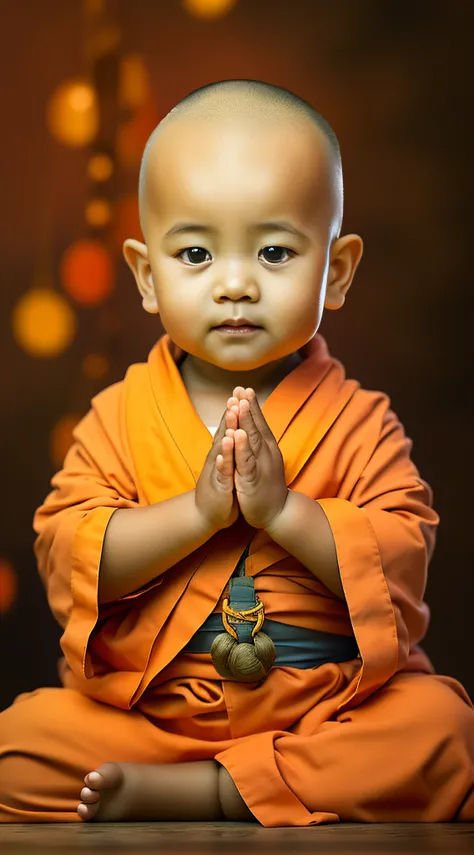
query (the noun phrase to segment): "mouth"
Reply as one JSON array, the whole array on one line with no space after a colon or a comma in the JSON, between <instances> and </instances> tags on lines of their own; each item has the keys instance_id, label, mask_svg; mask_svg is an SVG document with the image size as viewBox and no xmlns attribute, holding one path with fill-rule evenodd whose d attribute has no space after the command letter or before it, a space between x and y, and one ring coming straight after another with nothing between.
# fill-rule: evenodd
<instances>
[{"instance_id":1,"label":"mouth","mask_svg":"<svg viewBox=\"0 0 474 855\"><path fill-rule=\"evenodd\" d=\"M237 326L223 325L212 328L220 333L228 334L233 335L241 335L253 333L263 328L260 327L246 324Z\"/></svg>"}]
</instances>

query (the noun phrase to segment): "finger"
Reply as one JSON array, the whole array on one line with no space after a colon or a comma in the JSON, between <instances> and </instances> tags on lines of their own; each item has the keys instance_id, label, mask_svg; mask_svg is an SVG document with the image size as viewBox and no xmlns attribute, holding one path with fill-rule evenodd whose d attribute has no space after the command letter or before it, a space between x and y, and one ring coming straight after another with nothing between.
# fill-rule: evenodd
<instances>
[{"instance_id":1,"label":"finger","mask_svg":"<svg viewBox=\"0 0 474 855\"><path fill-rule=\"evenodd\" d=\"M236 386L238 387L234 387L233 394L233 396L237 398L237 400L239 400L245 397L245 390L243 386Z\"/></svg>"},{"instance_id":2,"label":"finger","mask_svg":"<svg viewBox=\"0 0 474 855\"><path fill-rule=\"evenodd\" d=\"M239 410L239 425L245 432L247 434L250 447L255 455L258 455L259 450L262 440L262 438L254 421L253 416L250 410L249 402L246 398L240 401Z\"/></svg>"},{"instance_id":3,"label":"finger","mask_svg":"<svg viewBox=\"0 0 474 855\"><path fill-rule=\"evenodd\" d=\"M244 430L238 429L234 434L235 461L235 465L240 474L247 474L253 470L255 466L255 456L251 448L247 434Z\"/></svg>"},{"instance_id":4,"label":"finger","mask_svg":"<svg viewBox=\"0 0 474 855\"><path fill-rule=\"evenodd\" d=\"M250 410L250 402L246 399L242 399L239 404L239 414L241 414L246 417L250 414L250 418L252 418L252 414Z\"/></svg>"},{"instance_id":5,"label":"finger","mask_svg":"<svg viewBox=\"0 0 474 855\"><path fill-rule=\"evenodd\" d=\"M241 470L244 464L243 453L243 442L241 434L245 433L239 429L234 432L234 446L235 466L236 470Z\"/></svg>"},{"instance_id":6,"label":"finger","mask_svg":"<svg viewBox=\"0 0 474 855\"><path fill-rule=\"evenodd\" d=\"M254 390L249 386L246 390L243 386L234 387L233 395L228 398L227 403L227 407L230 409L234 407L239 407L240 400L247 400L249 392L255 395Z\"/></svg>"},{"instance_id":7,"label":"finger","mask_svg":"<svg viewBox=\"0 0 474 855\"><path fill-rule=\"evenodd\" d=\"M238 409L236 408L232 409L228 408L226 421L227 429L232 429L234 430L238 428Z\"/></svg>"},{"instance_id":8,"label":"finger","mask_svg":"<svg viewBox=\"0 0 474 855\"><path fill-rule=\"evenodd\" d=\"M239 409L239 400L236 396L231 396L227 401L227 407L229 412L233 413L238 423ZM235 426L238 427L238 424Z\"/></svg>"},{"instance_id":9,"label":"finger","mask_svg":"<svg viewBox=\"0 0 474 855\"><path fill-rule=\"evenodd\" d=\"M244 390L243 391L240 395L240 399L249 400L250 400L251 396L256 397L256 393L254 389L252 387L248 387L244 388L242 387L238 387Z\"/></svg>"},{"instance_id":10,"label":"finger","mask_svg":"<svg viewBox=\"0 0 474 855\"><path fill-rule=\"evenodd\" d=\"M216 467L221 474L228 476L233 475L234 465L233 444L234 446L233 438L227 436L222 439L221 445L222 451L216 456Z\"/></svg>"},{"instance_id":11,"label":"finger","mask_svg":"<svg viewBox=\"0 0 474 855\"><path fill-rule=\"evenodd\" d=\"M222 483L222 480L229 478L230 474L226 468L226 465L224 455L221 453L219 453L216 458L217 480Z\"/></svg>"},{"instance_id":12,"label":"finger","mask_svg":"<svg viewBox=\"0 0 474 855\"><path fill-rule=\"evenodd\" d=\"M249 437L249 441L255 453L257 453L260 440L258 434L260 430L257 423L253 418L254 408L249 405L253 397L258 404L255 391L250 387L245 388L240 385L234 388L234 394L227 400L227 407L237 414L238 426L244 429ZM267 437L273 436L267 426Z\"/></svg>"},{"instance_id":13,"label":"finger","mask_svg":"<svg viewBox=\"0 0 474 855\"><path fill-rule=\"evenodd\" d=\"M275 438L263 414L254 391L250 387L245 391L249 394L247 398L250 415L257 431L266 439L275 441Z\"/></svg>"},{"instance_id":14,"label":"finger","mask_svg":"<svg viewBox=\"0 0 474 855\"><path fill-rule=\"evenodd\" d=\"M228 407L234 404L238 404L240 400L249 399L250 395L255 396L255 391L250 387L245 388L241 386L236 386L238 387L234 387L233 394L228 400L227 405Z\"/></svg>"},{"instance_id":15,"label":"finger","mask_svg":"<svg viewBox=\"0 0 474 855\"><path fill-rule=\"evenodd\" d=\"M230 428L226 430L226 435L223 439L229 438L232 440L232 444L230 447L230 451L232 458L233 463L234 461L235 439L235 430Z\"/></svg>"}]
</instances>

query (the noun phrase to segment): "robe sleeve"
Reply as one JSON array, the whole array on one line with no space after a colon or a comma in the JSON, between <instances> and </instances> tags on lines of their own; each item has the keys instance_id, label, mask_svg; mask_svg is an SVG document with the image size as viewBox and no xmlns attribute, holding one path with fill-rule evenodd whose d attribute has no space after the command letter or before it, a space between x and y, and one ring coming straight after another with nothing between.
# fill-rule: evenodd
<instances>
[{"instance_id":1,"label":"robe sleeve","mask_svg":"<svg viewBox=\"0 0 474 855\"><path fill-rule=\"evenodd\" d=\"M120 508L135 508L139 506L122 410L121 383L117 383L103 391L93 399L90 411L73 431L74 442L67 455L62 470L53 477L51 484L53 488L43 504L35 513L33 526L37 536L34 547L39 571L53 615L68 636L67 657L72 669L84 674L86 651L89 637L97 621L127 605L127 601L160 583L163 577L155 579L138 591L123 597L116 603L98 605L99 566L107 527L113 513Z\"/></svg>"},{"instance_id":2,"label":"robe sleeve","mask_svg":"<svg viewBox=\"0 0 474 855\"><path fill-rule=\"evenodd\" d=\"M436 528L440 519L432 507L432 490L422 478L410 457L413 442L406 437L403 427L389 407L390 402L386 395L378 395L374 403L374 393L363 393L372 396L372 411L365 429L365 445L369 447L368 459L348 498L319 499L319 503L327 517L334 537L341 580L363 665L358 697L360 701L406 666L411 652L416 654L415 646L425 635L430 619L429 608L423 600L427 582L428 565L434 549ZM348 438L349 456L353 445L354 457L364 438L357 428Z\"/></svg>"}]
</instances>

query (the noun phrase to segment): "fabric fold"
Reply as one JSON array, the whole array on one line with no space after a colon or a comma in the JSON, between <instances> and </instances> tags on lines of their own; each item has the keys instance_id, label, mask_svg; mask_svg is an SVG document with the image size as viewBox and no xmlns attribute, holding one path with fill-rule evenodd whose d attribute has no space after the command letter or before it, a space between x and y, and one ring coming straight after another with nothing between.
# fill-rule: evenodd
<instances>
[{"instance_id":1,"label":"fabric fold","mask_svg":"<svg viewBox=\"0 0 474 855\"><path fill-rule=\"evenodd\" d=\"M330 354L318 334L301 351L303 359L265 400L261 410L281 449L288 487L318 501L332 530L345 600L338 599L308 568L240 516L230 528L220 531L182 560L115 602L98 605L100 562L108 525L116 508L137 509L193 490L214 440L192 404L179 369L186 355L165 334L152 350L146 364L131 366L124 379L94 398L91 410L74 431L74 444L35 518L37 564L53 614L64 631L61 642L69 667L64 669L63 690L41 690L14 707L8 717L14 736L18 790L15 819L38 816L36 788L55 818L78 816L63 795L70 782L83 777L83 757L97 764L109 759L164 763L213 758L227 769L248 807L264 827L303 826L343 821L373 822L470 820L473 816L473 706L463 687L454 679L437 675L421 647L431 617L424 598L438 518L432 507L432 493L410 458L412 445L384 394L361 389ZM185 652L186 645L210 616L219 612L229 579L248 544L244 565L270 621L356 641L360 658L303 668L275 665L262 680L247 683L219 677L209 654ZM51 744L63 759L70 748L70 721L80 720L86 707L100 744L73 727L79 747L66 770L63 762L51 765ZM21 754L41 759L33 789L24 778ZM16 737L22 709L26 725Z\"/></svg>"},{"instance_id":2,"label":"fabric fold","mask_svg":"<svg viewBox=\"0 0 474 855\"><path fill-rule=\"evenodd\" d=\"M330 812L310 812L288 785L281 774L276 761L275 743L279 737L289 736L285 731L269 731L258 736L258 740L251 737L247 740L243 739L239 741L238 752L234 746L216 755L217 762L226 768L250 810L264 827L275 826L275 817L278 817L278 827L302 827L324 823L338 823L340 820L337 814Z\"/></svg>"},{"instance_id":3,"label":"fabric fold","mask_svg":"<svg viewBox=\"0 0 474 855\"><path fill-rule=\"evenodd\" d=\"M358 703L399 669L413 664L425 671L432 667L418 645L428 626L429 612L423 600L428 562L438 518L431 507L431 494L409 457L410 445L384 394L362 390L355 381L347 380L342 365L330 356L323 338L317 334L302 350L303 361L284 378L265 401L261 409L282 451L288 486L320 502L334 534L346 600L343 604L309 571L265 534L250 527L242 517L144 587L99 608L97 594L101 552L109 519L116 508L134 508L160 502L194 488L213 440L192 404L178 369L184 355L165 334L152 349L147 363L130 367L124 380L94 398L90 412L75 430L75 442L60 473L52 480L53 490L35 516L37 561L51 607L65 632L61 643L79 690L93 698L127 708L137 703L152 681L171 664L202 624L219 606L224 590L247 543L251 544L244 571L255 579L255 591L264 596L267 618L319 631L355 635L363 658L360 679L350 703Z\"/></svg>"}]
</instances>

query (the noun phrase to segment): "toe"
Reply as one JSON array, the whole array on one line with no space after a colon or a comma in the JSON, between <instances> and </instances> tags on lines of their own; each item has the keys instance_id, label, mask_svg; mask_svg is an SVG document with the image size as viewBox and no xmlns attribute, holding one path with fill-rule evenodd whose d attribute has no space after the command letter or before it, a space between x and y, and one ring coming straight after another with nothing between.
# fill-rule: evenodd
<instances>
[{"instance_id":1,"label":"toe","mask_svg":"<svg viewBox=\"0 0 474 855\"><path fill-rule=\"evenodd\" d=\"M104 782L102 777L97 771L93 771L84 777L84 782L88 788L99 790L104 787Z\"/></svg>"},{"instance_id":2,"label":"toe","mask_svg":"<svg viewBox=\"0 0 474 855\"><path fill-rule=\"evenodd\" d=\"M119 787L123 780L123 771L120 765L114 762L107 762L98 767L94 772L89 773L84 780L88 787L96 790L100 790Z\"/></svg>"},{"instance_id":3,"label":"toe","mask_svg":"<svg viewBox=\"0 0 474 855\"><path fill-rule=\"evenodd\" d=\"M100 792L91 789L87 787L85 787L81 790L80 797L83 803L90 804L94 804L100 800Z\"/></svg>"},{"instance_id":4,"label":"toe","mask_svg":"<svg viewBox=\"0 0 474 855\"><path fill-rule=\"evenodd\" d=\"M78 805L77 812L81 819L85 821L89 821L93 819L97 813L99 808L99 803L90 805L82 803Z\"/></svg>"}]
</instances>

